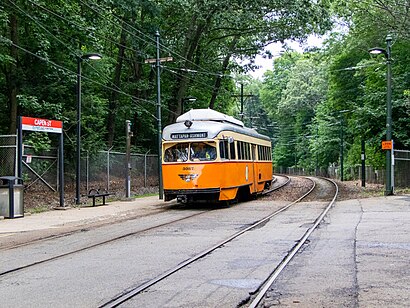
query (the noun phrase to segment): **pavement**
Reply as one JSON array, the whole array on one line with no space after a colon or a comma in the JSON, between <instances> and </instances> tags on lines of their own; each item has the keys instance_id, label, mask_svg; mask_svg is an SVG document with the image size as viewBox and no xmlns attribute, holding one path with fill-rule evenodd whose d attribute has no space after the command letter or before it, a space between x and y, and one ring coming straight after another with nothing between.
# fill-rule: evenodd
<instances>
[{"instance_id":1,"label":"pavement","mask_svg":"<svg viewBox=\"0 0 410 308\"><path fill-rule=\"evenodd\" d=\"M330 251L331 247L336 247L335 255L339 254L342 250L340 239L334 238L332 233L324 227L329 223L334 228L340 228L335 234L350 236L347 243L354 243L353 256L348 258L353 264L354 271L353 275L357 290L351 298L366 307L406 307L410 300L408 289L410 282L410 195L396 195L385 197L377 197L337 201L333 208L329 211L321 229L329 238L322 242L329 245L325 247L323 251ZM156 211L165 211L175 202L166 202L159 200L157 196L153 196L123 201L111 201L103 206L88 206L68 208L64 210L56 210L28 215L21 218L0 220L0 248L6 248L25 243L42 238L82 229L91 226L111 223L115 221L151 214ZM311 236L320 236L320 231L314 232ZM285 294L281 300L286 301ZM325 276L329 275L328 271Z\"/></svg>"},{"instance_id":2,"label":"pavement","mask_svg":"<svg viewBox=\"0 0 410 308\"><path fill-rule=\"evenodd\" d=\"M11 238L13 235L22 234L30 234L34 232L38 234L42 231L47 231L47 237L52 233L58 233L59 229L73 228L112 221L114 217L116 219L133 216L143 215L154 210L161 210L172 203L161 200L156 196L146 197L121 201L107 201L105 205L98 205L94 206L86 205L78 207L71 207L61 208L45 212L31 214L27 213L22 217L11 219L0 219L0 248L2 238L7 237Z\"/></svg>"},{"instance_id":3,"label":"pavement","mask_svg":"<svg viewBox=\"0 0 410 308\"><path fill-rule=\"evenodd\" d=\"M161 209L173 203L174 202L165 202L156 196L151 196L123 201L115 201L109 202L105 205L72 207L33 214L25 213L24 217L0 220L0 237L12 233L22 233L39 230L52 229L57 229L66 226L80 226L95 222L109 220L115 217L119 217L140 212L152 211L154 209ZM374 198L360 199L354 199L342 202L351 202L355 203L359 200L363 203L368 204L369 209L378 212L382 211L386 216L386 213L396 213L396 215L403 215L403 220L406 216L410 221L410 195L403 195L401 196L395 196ZM404 222L393 218L390 223L389 234L391 238L395 238L394 234ZM410 243L410 227L409 230L409 237L408 239ZM399 212L405 211L405 215Z\"/></svg>"}]
</instances>

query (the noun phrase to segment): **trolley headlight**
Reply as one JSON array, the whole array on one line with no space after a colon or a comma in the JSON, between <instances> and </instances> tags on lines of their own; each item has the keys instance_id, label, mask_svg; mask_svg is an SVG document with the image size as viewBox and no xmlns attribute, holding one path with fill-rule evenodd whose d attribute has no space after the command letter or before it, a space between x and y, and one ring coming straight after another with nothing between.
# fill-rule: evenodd
<instances>
[{"instance_id":1,"label":"trolley headlight","mask_svg":"<svg viewBox=\"0 0 410 308\"><path fill-rule=\"evenodd\" d=\"M193 124L192 121L188 120L187 119L184 123L184 125L188 128L190 128L192 125Z\"/></svg>"}]
</instances>

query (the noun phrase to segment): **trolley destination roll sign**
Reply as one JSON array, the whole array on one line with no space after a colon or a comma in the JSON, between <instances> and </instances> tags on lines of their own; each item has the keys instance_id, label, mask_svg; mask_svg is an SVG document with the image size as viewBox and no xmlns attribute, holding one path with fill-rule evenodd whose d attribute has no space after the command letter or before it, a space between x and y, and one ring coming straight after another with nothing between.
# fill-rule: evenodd
<instances>
[{"instance_id":1,"label":"trolley destination roll sign","mask_svg":"<svg viewBox=\"0 0 410 308\"><path fill-rule=\"evenodd\" d=\"M194 132L192 133L173 133L169 136L173 139L183 139L200 138L207 138L208 136L207 132Z\"/></svg>"}]
</instances>

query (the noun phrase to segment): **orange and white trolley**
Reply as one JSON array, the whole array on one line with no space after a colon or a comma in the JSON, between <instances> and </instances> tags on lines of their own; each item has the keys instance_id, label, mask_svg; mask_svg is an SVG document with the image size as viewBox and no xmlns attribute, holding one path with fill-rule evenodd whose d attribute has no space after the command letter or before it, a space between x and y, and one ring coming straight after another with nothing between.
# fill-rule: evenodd
<instances>
[{"instance_id":1,"label":"orange and white trolley","mask_svg":"<svg viewBox=\"0 0 410 308\"><path fill-rule=\"evenodd\" d=\"M210 201L229 201L257 194L270 186L272 181L272 169L271 142L269 137L257 133L254 129L246 128L242 122L232 117L210 109L193 109L177 118L177 122L164 128L162 136L162 151L163 159L162 164L163 182L165 202L176 198L178 202Z\"/></svg>"}]
</instances>

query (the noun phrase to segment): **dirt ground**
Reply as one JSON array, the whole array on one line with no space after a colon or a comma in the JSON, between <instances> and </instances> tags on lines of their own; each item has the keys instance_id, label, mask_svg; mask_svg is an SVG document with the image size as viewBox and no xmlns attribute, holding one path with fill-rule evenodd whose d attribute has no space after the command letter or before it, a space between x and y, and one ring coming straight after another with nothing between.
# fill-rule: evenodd
<instances>
[{"instance_id":1,"label":"dirt ground","mask_svg":"<svg viewBox=\"0 0 410 308\"><path fill-rule=\"evenodd\" d=\"M32 187L25 191L24 198L24 207L26 212L33 212L31 213L46 211L59 206L59 193L51 191L47 188L38 184L38 186ZM361 181L343 181L345 182L336 181L339 186L339 195L338 200L343 200L364 198L376 196L383 196L384 192L384 186L379 184L366 184L366 187L361 187ZM130 194L134 197L156 194L158 193L158 187L152 186L148 187L133 187ZM75 206L75 192L74 187L67 187L65 191L65 205L70 206ZM293 180L293 189L296 195L301 190L305 190L306 182L296 177ZM111 200L120 200L124 198L124 189L119 185L112 190L117 192L115 195L111 196ZM91 201L86 196L82 196L81 202L84 206ZM397 190L395 194L409 193L410 189L405 190ZM282 197L285 199L292 197L287 193Z\"/></svg>"},{"instance_id":2,"label":"dirt ground","mask_svg":"<svg viewBox=\"0 0 410 308\"><path fill-rule=\"evenodd\" d=\"M24 204L25 212L29 212L34 213L47 211L60 206L60 201L59 192L53 192L49 189L43 186L38 186L34 187L31 187L24 192ZM135 198L146 195L158 194L158 187L152 186L147 187L133 187L131 190L131 196ZM64 192L64 200L65 206L76 207L75 200L75 191L74 187L67 187ZM115 193L106 199L108 200L120 200L125 198L125 192L124 188L116 187L109 191ZM81 192L81 205L83 206L92 203L92 199L90 199Z\"/></svg>"}]
</instances>

